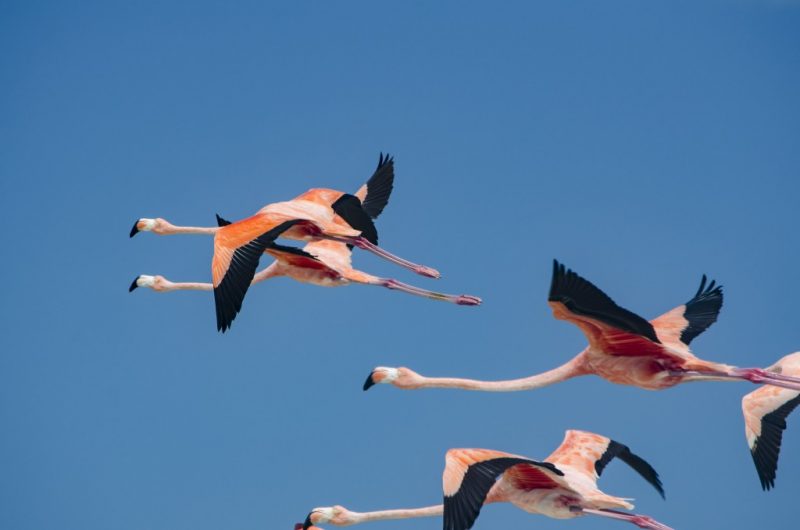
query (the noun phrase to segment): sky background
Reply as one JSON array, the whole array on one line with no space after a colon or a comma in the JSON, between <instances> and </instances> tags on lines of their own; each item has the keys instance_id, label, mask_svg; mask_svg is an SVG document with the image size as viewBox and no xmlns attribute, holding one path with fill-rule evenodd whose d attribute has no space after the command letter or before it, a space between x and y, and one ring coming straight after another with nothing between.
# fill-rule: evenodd
<instances>
[{"instance_id":1,"label":"sky background","mask_svg":"<svg viewBox=\"0 0 800 530\"><path fill-rule=\"evenodd\" d=\"M795 528L800 487L800 418L790 418L774 492L762 493L744 438L740 399L753 385L705 383L652 392L585 377L531 392L492 394L442 390L403 392L383 385L363 394L360 386L373 365L407 365L426 375L503 379L530 375L563 363L586 345L578 328L553 319L546 303L553 257L595 282L620 304L650 319L689 300L705 272L726 286L721 320L692 344L699 356L742 366L765 366L800 347L797 213L800 198L800 3L788 1L613 1L538 2L66 2L0 2L0 205L4 219L0 340L0 527L9 529L288 530L313 507L340 504L359 511L438 504L446 449L482 446L544 459L570 428L591 430L623 442L652 463L665 483L667 502L620 461L609 466L599 484L607 493L637 498L637 510L677 528ZM484 297L479 308L459 307L373 287L321 288L280 279L252 288L230 333L216 333L211 293L126 291L138 274L162 274L175 281L209 281L212 239L202 236L127 236L138 217L163 217L178 224L213 225L215 212L235 220L316 186L355 191L371 173L381 150L396 155L395 191L378 224L384 248L442 270L443 280L424 279L358 250L353 263L367 271L429 288ZM486 507L474 528L621 529L622 523L588 518L564 523L499 505ZM438 529L441 519L371 523L375 529Z\"/></svg>"}]
</instances>

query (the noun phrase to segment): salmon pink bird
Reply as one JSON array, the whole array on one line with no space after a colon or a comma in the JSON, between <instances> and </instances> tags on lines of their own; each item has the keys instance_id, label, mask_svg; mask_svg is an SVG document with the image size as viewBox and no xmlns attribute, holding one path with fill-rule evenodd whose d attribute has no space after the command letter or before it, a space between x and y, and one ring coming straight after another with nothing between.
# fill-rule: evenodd
<instances>
[{"instance_id":1,"label":"salmon pink bird","mask_svg":"<svg viewBox=\"0 0 800 530\"><path fill-rule=\"evenodd\" d=\"M255 275L260 256L280 237L305 241L329 240L359 247L424 276L435 278L440 276L437 270L398 257L377 246L378 236L373 221L383 210L393 189L394 171L393 157L380 155L377 169L367 182L353 195L330 189L318 188L312 189L290 201L269 204L250 217L227 225L215 227L194 227L176 226L160 218L153 219L141 218L134 225L130 233L131 238L140 231L151 231L159 235L180 234L203 234L214 235L214 254L212 262L212 271L218 330L223 332L230 328L232 321L241 309L244 297Z\"/></svg>"},{"instance_id":2,"label":"salmon pink bird","mask_svg":"<svg viewBox=\"0 0 800 530\"><path fill-rule=\"evenodd\" d=\"M652 466L624 445L603 436L587 432L570 430L559 447L542 462L521 456L487 449L451 449L446 454L443 478L444 504L414 509L402 509L360 513L351 511L341 506L315 508L308 515L305 522L296 524L295 530L310 530L322 524L341 526L382 520L442 516L444 530L467 530L472 528L483 506L490 503L507 502L529 513L539 514L558 519L569 519L589 515L614 519L634 524L641 528L656 530L672 530L648 516L623 512L634 508L629 499L608 495L597 488L597 481L609 462L616 458L626 463L655 488L663 498L664 492L660 478Z\"/></svg>"},{"instance_id":3,"label":"salmon pink bird","mask_svg":"<svg viewBox=\"0 0 800 530\"><path fill-rule=\"evenodd\" d=\"M371 372L364 385L364 391L378 383L390 384L403 389L434 388L455 388L486 391L514 391L535 389L582 375L595 374L611 382L653 390L668 388L684 382L699 381L729 381L744 380L759 384L767 384L800 391L800 378L786 375L759 368L744 368L703 360L691 354L689 343L716 321L723 299L722 288L713 281L708 285L705 275L695 296L685 304L677 307L649 322L638 315L619 306L597 287L555 260L549 296L549 303L555 317L576 324L586 336L590 344L580 353L563 365L543 373L524 378L501 381L425 377L407 368L378 367Z\"/></svg>"},{"instance_id":4,"label":"salmon pink bird","mask_svg":"<svg viewBox=\"0 0 800 530\"><path fill-rule=\"evenodd\" d=\"M742 402L745 424L746 439L763 489L768 490L774 487L775 483L778 459L781 449L783 433L787 426L786 420L788 416L800 403L800 391L772 386L764 386L744 396ZM800 376L800 352L795 352L784 357L766 370L770 372L791 376Z\"/></svg>"}]
</instances>

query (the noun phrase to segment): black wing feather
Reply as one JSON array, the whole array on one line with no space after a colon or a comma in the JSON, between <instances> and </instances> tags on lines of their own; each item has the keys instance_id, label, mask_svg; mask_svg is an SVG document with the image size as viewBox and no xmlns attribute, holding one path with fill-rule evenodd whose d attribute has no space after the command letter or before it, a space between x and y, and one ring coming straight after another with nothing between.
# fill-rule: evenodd
<instances>
[{"instance_id":1,"label":"black wing feather","mask_svg":"<svg viewBox=\"0 0 800 530\"><path fill-rule=\"evenodd\" d=\"M377 230L371 218L363 208L361 203L356 196L348 194L343 194L338 200L333 203L332 207L335 213L341 217L353 228L360 231L362 236L372 243L378 245L378 235Z\"/></svg>"},{"instance_id":2,"label":"black wing feather","mask_svg":"<svg viewBox=\"0 0 800 530\"><path fill-rule=\"evenodd\" d=\"M687 345L696 337L703 332L715 322L721 309L723 302L723 294L721 285L716 286L714 280L706 287L707 277L703 275L699 289L693 298L685 304L686 308L684 312L684 316L688 322L688 324L681 334L681 342Z\"/></svg>"},{"instance_id":3,"label":"black wing feather","mask_svg":"<svg viewBox=\"0 0 800 530\"><path fill-rule=\"evenodd\" d=\"M296 247L288 246L273 243L268 246L268 248L292 254L301 256L312 259L316 261L320 261L317 257L309 253L302 249Z\"/></svg>"},{"instance_id":4,"label":"black wing feather","mask_svg":"<svg viewBox=\"0 0 800 530\"><path fill-rule=\"evenodd\" d=\"M235 250L228 269L220 284L214 289L217 323L217 329L223 333L231 327L231 323L241 309L243 300L257 269L260 257L268 246L283 232L298 222L300 220L291 220L281 224Z\"/></svg>"},{"instance_id":5,"label":"black wing feather","mask_svg":"<svg viewBox=\"0 0 800 530\"><path fill-rule=\"evenodd\" d=\"M665 498L665 494L662 483L657 473L653 467L643 459L630 451L628 447L615 441L611 440L605 452L595 463L595 469L598 476L601 476L603 471L608 463L615 457L620 459L633 469L657 490L662 497Z\"/></svg>"},{"instance_id":6,"label":"black wing feather","mask_svg":"<svg viewBox=\"0 0 800 530\"><path fill-rule=\"evenodd\" d=\"M381 153L379 157L379 162L377 167L373 174L367 182L367 192L362 206L365 212L373 219L377 218L380 215L387 204L391 193L393 189L394 173L394 162L393 157L388 154L384 155Z\"/></svg>"},{"instance_id":7,"label":"black wing feather","mask_svg":"<svg viewBox=\"0 0 800 530\"><path fill-rule=\"evenodd\" d=\"M469 466L462 480L459 490L452 496L444 496L444 503L443 526L444 530L467 530L472 527L479 514L488 493L498 477L509 468L519 464L529 464L545 468L560 476L564 474L551 463L512 457L502 457L473 464Z\"/></svg>"},{"instance_id":8,"label":"black wing feather","mask_svg":"<svg viewBox=\"0 0 800 530\"><path fill-rule=\"evenodd\" d=\"M783 432L786 428L786 418L800 403L800 394L772 412L763 416L761 422L761 434L755 441L751 452L763 490L768 490L774 487L774 482L776 478L777 464L782 440Z\"/></svg>"},{"instance_id":9,"label":"black wing feather","mask_svg":"<svg viewBox=\"0 0 800 530\"><path fill-rule=\"evenodd\" d=\"M215 214L217 222L219 227L223 227L232 224L231 222L219 216L219 214Z\"/></svg>"},{"instance_id":10,"label":"black wing feather","mask_svg":"<svg viewBox=\"0 0 800 530\"><path fill-rule=\"evenodd\" d=\"M642 336L656 343L660 342L651 323L639 316L617 305L611 298L590 282L571 270L554 260L553 274L549 296L549 301L561 302L572 312L578 315L591 317L621 330Z\"/></svg>"}]
</instances>

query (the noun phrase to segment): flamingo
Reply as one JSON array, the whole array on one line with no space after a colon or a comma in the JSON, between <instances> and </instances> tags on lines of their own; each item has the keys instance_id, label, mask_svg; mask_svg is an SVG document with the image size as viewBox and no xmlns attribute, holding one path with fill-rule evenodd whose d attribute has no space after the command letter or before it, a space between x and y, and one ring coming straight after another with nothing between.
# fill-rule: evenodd
<instances>
[{"instance_id":1,"label":"flamingo","mask_svg":"<svg viewBox=\"0 0 800 530\"><path fill-rule=\"evenodd\" d=\"M376 367L367 378L362 389L367 390L377 383L391 384L402 389L435 388L456 388L485 391L515 391L536 389L582 375L595 374L614 383L630 385L652 390L669 388L680 383L695 381L727 381L742 380L800 390L800 379L758 368L743 368L702 360L692 354L689 348L690 342L715 322L722 304L722 287L709 282L703 274L700 286L692 299L649 322L641 317L619 306L593 284L554 260L553 273L548 301L555 318L568 321L578 326L588 339L589 345L580 353L565 364L543 373L524 378L502 381L483 381L470 379L425 377L405 367Z\"/></svg>"},{"instance_id":2,"label":"flamingo","mask_svg":"<svg viewBox=\"0 0 800 530\"><path fill-rule=\"evenodd\" d=\"M402 509L361 513L348 510L341 506L314 508L304 522L295 525L295 530L318 529L317 524L343 526L380 520L443 516L443 530L468 530L473 526L483 505L496 502L508 502L527 512L559 519L566 519L589 515L605 517L632 523L642 528L657 530L672 530L648 516L618 511L622 509L631 510L635 507L626 499L605 494L597 488L597 480L611 460L618 458L635 470L664 497L664 492L660 478L653 467L622 444L600 435L588 432L569 430L560 446L543 461L536 461L523 456L487 449L451 449L446 453L443 477L444 504L413 509Z\"/></svg>"},{"instance_id":3,"label":"flamingo","mask_svg":"<svg viewBox=\"0 0 800 530\"><path fill-rule=\"evenodd\" d=\"M279 276L287 276L297 281L327 287L332 287L358 284L380 286L423 297L450 302L460 305L478 305L482 302L479 297L468 295L454 295L439 293L409 285L394 279L377 277L353 268L351 262L351 250L346 244L327 240L311 241L302 249L274 244L269 245L264 251L274 257L275 261L267 267L254 275L251 285ZM212 283L174 283L161 276L140 275L132 283L129 289L132 293L137 287L147 287L159 292L166 292L178 290L213 290Z\"/></svg>"},{"instance_id":4,"label":"flamingo","mask_svg":"<svg viewBox=\"0 0 800 530\"><path fill-rule=\"evenodd\" d=\"M278 237L307 241L330 240L344 243L368 250L390 261L424 276L437 278L441 275L434 269L402 259L377 246L378 235L372 220L380 214L388 202L393 187L394 163L392 156L380 154L378 165L370 179L353 195L330 189L318 188L312 189L289 201L269 204L250 217L224 226L212 227L175 226L163 219L140 218L134 224L129 237L135 236L139 231L150 231L159 235L182 234L201 234L214 235L214 256L212 262L213 284L217 317L217 329L222 332L226 331L241 308L244 297L254 277L260 256Z\"/></svg>"},{"instance_id":5,"label":"flamingo","mask_svg":"<svg viewBox=\"0 0 800 530\"><path fill-rule=\"evenodd\" d=\"M760 481L763 490L768 490L774 487L778 459L781 446L783 432L786 428L786 418L800 403L800 391L771 386L764 386L744 396L742 406L745 422L746 437ZM784 357L766 370L771 372L794 376L800 375L800 352L795 352Z\"/></svg>"}]
</instances>

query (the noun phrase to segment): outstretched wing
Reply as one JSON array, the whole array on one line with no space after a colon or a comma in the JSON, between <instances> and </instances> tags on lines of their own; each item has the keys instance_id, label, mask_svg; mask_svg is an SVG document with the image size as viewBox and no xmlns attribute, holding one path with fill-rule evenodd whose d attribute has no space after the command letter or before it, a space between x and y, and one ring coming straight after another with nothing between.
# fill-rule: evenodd
<instances>
[{"instance_id":1,"label":"outstretched wing","mask_svg":"<svg viewBox=\"0 0 800 530\"><path fill-rule=\"evenodd\" d=\"M212 271L218 331L224 332L229 329L233 320L241 309L243 300L253 278L261 255L272 242L283 232L301 220L286 221L276 226L265 226L264 217L259 215L222 227L215 233L214 248L214 256L212 262Z\"/></svg>"},{"instance_id":2,"label":"outstretched wing","mask_svg":"<svg viewBox=\"0 0 800 530\"><path fill-rule=\"evenodd\" d=\"M380 153L378 165L370 179L354 194L360 201L365 212L373 219L377 218L380 215L387 204L393 188L394 174L394 159L388 154L384 155Z\"/></svg>"},{"instance_id":3,"label":"outstretched wing","mask_svg":"<svg viewBox=\"0 0 800 530\"><path fill-rule=\"evenodd\" d=\"M659 337L666 342L680 342L688 346L693 339L702 333L716 321L723 303L723 294L722 287L713 280L707 285L707 277L703 274L699 289L694 297L685 304L677 307L653 320L652 324L656 330Z\"/></svg>"},{"instance_id":4,"label":"outstretched wing","mask_svg":"<svg viewBox=\"0 0 800 530\"><path fill-rule=\"evenodd\" d=\"M609 355L634 356L650 356L682 361L681 357L669 351L661 344L651 323L638 315L619 306L609 297L593 284L555 260L549 296L549 303L556 318L569 321L578 326L587 337L593 349Z\"/></svg>"},{"instance_id":5,"label":"outstretched wing","mask_svg":"<svg viewBox=\"0 0 800 530\"><path fill-rule=\"evenodd\" d=\"M444 530L467 530L472 527L490 490L499 476L511 468L522 465L541 469L545 473L554 477L560 477L564 474L551 463L534 461L526 458L501 452L482 449L452 449L447 452L445 469L443 476L444 504Z\"/></svg>"},{"instance_id":6,"label":"outstretched wing","mask_svg":"<svg viewBox=\"0 0 800 530\"><path fill-rule=\"evenodd\" d=\"M744 414L747 440L763 491L774 487L776 477L777 465L781 447L783 432L787 426L786 420L788 416L800 403L800 392L783 388L766 385L747 395L742 399L742 406Z\"/></svg>"},{"instance_id":7,"label":"outstretched wing","mask_svg":"<svg viewBox=\"0 0 800 530\"><path fill-rule=\"evenodd\" d=\"M347 222L348 225L357 230L361 231L361 235L373 244L378 245L378 235L377 230L372 220L356 196L347 194L344 194L331 205L334 212Z\"/></svg>"},{"instance_id":8,"label":"outstretched wing","mask_svg":"<svg viewBox=\"0 0 800 530\"><path fill-rule=\"evenodd\" d=\"M662 497L664 497L664 490L658 474L652 466L643 459L631 452L627 446L603 436L588 432L573 430L568 430L562 443L546 460L557 465L569 466L582 472L596 482L608 463L615 458L619 458L633 469L657 490Z\"/></svg>"}]
</instances>

